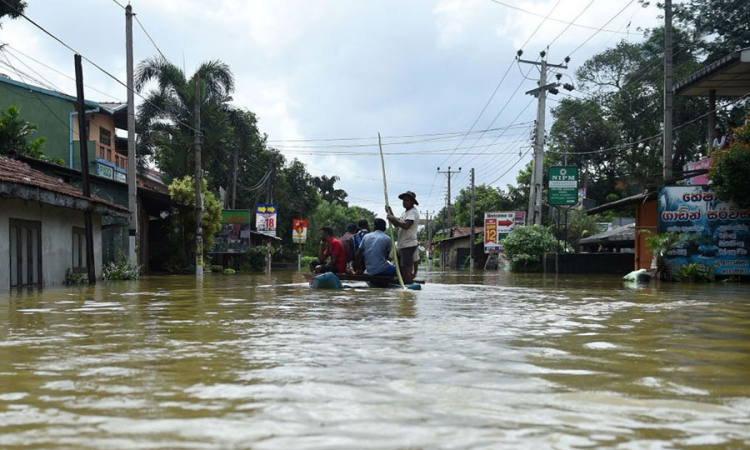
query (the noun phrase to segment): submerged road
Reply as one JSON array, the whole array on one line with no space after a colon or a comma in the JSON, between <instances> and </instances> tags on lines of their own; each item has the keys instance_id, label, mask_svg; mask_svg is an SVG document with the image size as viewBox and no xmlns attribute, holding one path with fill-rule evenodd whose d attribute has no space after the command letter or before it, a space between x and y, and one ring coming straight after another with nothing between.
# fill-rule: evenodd
<instances>
[{"instance_id":1,"label":"submerged road","mask_svg":"<svg viewBox=\"0 0 750 450\"><path fill-rule=\"evenodd\" d=\"M0 294L0 448L138 449L487 448L750 448L750 286L726 283L630 285L615 277L552 276L469 273L427 274L422 292L370 289L356 283L341 292L311 291L297 272L279 272L272 275L207 275L201 287L190 277L147 277L140 281Z\"/></svg>"}]
</instances>

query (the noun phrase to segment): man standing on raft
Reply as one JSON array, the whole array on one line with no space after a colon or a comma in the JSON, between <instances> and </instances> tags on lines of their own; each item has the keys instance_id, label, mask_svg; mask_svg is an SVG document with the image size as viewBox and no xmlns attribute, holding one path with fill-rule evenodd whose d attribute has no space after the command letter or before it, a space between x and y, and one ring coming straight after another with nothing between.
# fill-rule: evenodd
<instances>
[{"instance_id":1,"label":"man standing on raft","mask_svg":"<svg viewBox=\"0 0 750 450\"><path fill-rule=\"evenodd\" d=\"M418 234L419 213L415 206L419 204L416 199L416 194L410 190L397 196L402 202L405 212L397 219L389 207L387 218L390 223L399 229L397 248L399 265L404 284L412 284L414 277L414 254L418 244L417 234Z\"/></svg>"}]
</instances>

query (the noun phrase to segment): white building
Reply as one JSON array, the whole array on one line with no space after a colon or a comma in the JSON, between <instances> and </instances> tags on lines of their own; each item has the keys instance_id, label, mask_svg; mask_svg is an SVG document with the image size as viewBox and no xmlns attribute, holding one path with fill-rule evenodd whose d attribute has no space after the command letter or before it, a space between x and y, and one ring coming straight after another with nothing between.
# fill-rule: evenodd
<instances>
[{"instance_id":1,"label":"white building","mask_svg":"<svg viewBox=\"0 0 750 450\"><path fill-rule=\"evenodd\" d=\"M94 254L96 276L100 279L102 265L101 242L101 216L128 217L128 209L93 196L86 199L81 190L60 180L33 169L25 163L0 155L0 269L0 291L15 287L64 284L67 269L86 273L86 247L84 223L84 211L92 211L93 220Z\"/></svg>"}]
</instances>

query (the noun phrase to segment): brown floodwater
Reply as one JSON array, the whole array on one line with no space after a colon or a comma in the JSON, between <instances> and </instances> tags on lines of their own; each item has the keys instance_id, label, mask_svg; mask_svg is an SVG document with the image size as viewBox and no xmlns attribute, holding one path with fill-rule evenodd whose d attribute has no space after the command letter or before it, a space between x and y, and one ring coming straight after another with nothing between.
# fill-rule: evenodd
<instances>
[{"instance_id":1,"label":"brown floodwater","mask_svg":"<svg viewBox=\"0 0 750 450\"><path fill-rule=\"evenodd\" d=\"M0 293L0 449L194 449L545 448L750 448L750 286L730 283L633 285L612 277L447 273L426 274L428 283L421 292L371 289L357 283L342 291L312 291L296 272L277 272L272 275L208 275L200 285L192 277L147 277L138 281Z\"/></svg>"}]
</instances>

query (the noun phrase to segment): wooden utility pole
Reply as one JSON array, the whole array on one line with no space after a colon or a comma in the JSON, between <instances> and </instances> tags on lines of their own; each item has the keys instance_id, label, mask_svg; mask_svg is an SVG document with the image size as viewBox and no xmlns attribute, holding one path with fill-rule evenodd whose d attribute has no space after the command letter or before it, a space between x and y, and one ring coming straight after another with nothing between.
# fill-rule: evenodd
<instances>
[{"instance_id":1,"label":"wooden utility pole","mask_svg":"<svg viewBox=\"0 0 750 450\"><path fill-rule=\"evenodd\" d=\"M475 224L474 220L475 210L475 170L473 167L471 170L471 203L470 210L471 208L470 219L470 269L474 269L474 254Z\"/></svg>"},{"instance_id":2,"label":"wooden utility pole","mask_svg":"<svg viewBox=\"0 0 750 450\"><path fill-rule=\"evenodd\" d=\"M129 263L137 267L138 262L137 255L138 218L137 213L137 187L136 180L137 170L135 140L135 116L134 93L134 68L132 18L133 14L131 5L127 5L126 10L126 50L127 92L127 138L128 160L127 176L128 194L128 207L130 211L129 224Z\"/></svg>"},{"instance_id":3,"label":"wooden utility pole","mask_svg":"<svg viewBox=\"0 0 750 450\"><path fill-rule=\"evenodd\" d=\"M673 54L672 45L672 0L665 0L664 5L665 30L664 49L664 114L663 165L663 177L665 182L672 180L673 152L673 97L674 93L673 82L673 67L672 58Z\"/></svg>"},{"instance_id":4,"label":"wooden utility pole","mask_svg":"<svg viewBox=\"0 0 750 450\"><path fill-rule=\"evenodd\" d=\"M428 267L428 271L432 271L433 267L433 256L434 256L432 252L433 248L432 243L432 230L431 225L430 212L428 211L426 216L427 222L427 245Z\"/></svg>"},{"instance_id":5,"label":"wooden utility pole","mask_svg":"<svg viewBox=\"0 0 750 450\"><path fill-rule=\"evenodd\" d=\"M203 208L202 187L201 148L201 116L200 73L196 72L195 78L194 109L195 137L194 135L195 155L195 223L195 233L196 253L195 257L196 277L202 280L203 276L203 252L202 225Z\"/></svg>"},{"instance_id":6,"label":"wooden utility pole","mask_svg":"<svg viewBox=\"0 0 750 450\"><path fill-rule=\"evenodd\" d=\"M235 209L236 207L237 186L238 168L239 143L240 142L236 142L234 151L233 160L232 180L231 209Z\"/></svg>"},{"instance_id":7,"label":"wooden utility pole","mask_svg":"<svg viewBox=\"0 0 750 450\"><path fill-rule=\"evenodd\" d=\"M74 55L76 81L79 125L79 137L83 195L87 198L91 197L89 182L89 161L87 145L88 143L88 136L86 123L85 110L84 88L81 57L78 53ZM89 284L96 284L96 276L94 256L93 223L91 209L84 211L86 250L86 257L88 280Z\"/></svg>"},{"instance_id":8,"label":"wooden utility pole","mask_svg":"<svg viewBox=\"0 0 750 450\"><path fill-rule=\"evenodd\" d=\"M438 172L447 175L447 184L448 188L447 195L447 225L450 233L452 225L451 190L451 181L452 175L457 174L461 172L461 167L456 171L452 171L450 165L447 171L440 171L439 167L437 168Z\"/></svg>"},{"instance_id":9,"label":"wooden utility pole","mask_svg":"<svg viewBox=\"0 0 750 450\"><path fill-rule=\"evenodd\" d=\"M567 69L566 65L549 64L546 60L546 52L542 51L540 62L535 61L525 60L518 58L518 62L540 66L540 78L538 83L539 87L526 92L526 94L534 95L538 98L537 113L537 118L535 124L534 151L534 161L532 167L532 179L530 184L529 201L527 220L527 225L541 225L542 213L542 201L544 169L543 161L544 155L546 100L547 91L557 93L557 88L562 85L559 83L553 83L547 84L546 76L548 67L553 67Z\"/></svg>"}]
</instances>

